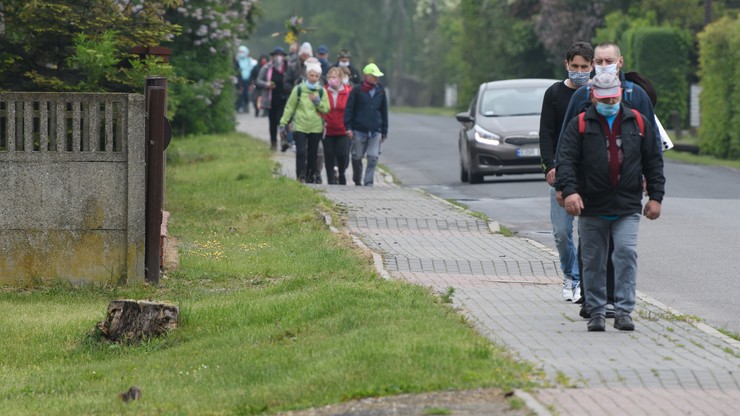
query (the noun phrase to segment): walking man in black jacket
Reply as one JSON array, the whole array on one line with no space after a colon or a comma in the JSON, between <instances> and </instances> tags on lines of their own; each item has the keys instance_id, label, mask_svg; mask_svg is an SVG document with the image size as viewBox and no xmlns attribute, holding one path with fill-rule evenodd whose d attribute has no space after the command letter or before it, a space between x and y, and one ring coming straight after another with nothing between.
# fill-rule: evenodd
<instances>
[{"instance_id":1,"label":"walking man in black jacket","mask_svg":"<svg viewBox=\"0 0 740 416\"><path fill-rule=\"evenodd\" d=\"M388 123L387 100L384 88L377 80L383 75L376 64L370 63L363 70L365 79L363 83L353 88L347 102L344 118L344 124L351 141L351 155L353 171L353 180L356 186L373 186L374 173L381 151L381 144L386 140L388 131ZM367 163L363 181L363 169L362 158L367 155Z\"/></svg>"},{"instance_id":2,"label":"walking man in black jacket","mask_svg":"<svg viewBox=\"0 0 740 416\"><path fill-rule=\"evenodd\" d=\"M657 219L660 215L665 183L662 154L651 120L621 103L622 93L620 78L615 74L602 73L594 77L591 88L591 105L584 113L570 120L561 138L557 156L557 182L564 198L564 206L569 215L579 216L579 234L583 269L581 273L590 320L587 327L589 331L605 331L606 293L606 273L609 239L613 238L614 250L612 257L615 273L615 315L614 328L631 332L635 328L630 315L634 308L636 299L637 255L636 248L641 209L649 220ZM643 176L646 181L649 200L642 210Z\"/></svg>"}]
</instances>

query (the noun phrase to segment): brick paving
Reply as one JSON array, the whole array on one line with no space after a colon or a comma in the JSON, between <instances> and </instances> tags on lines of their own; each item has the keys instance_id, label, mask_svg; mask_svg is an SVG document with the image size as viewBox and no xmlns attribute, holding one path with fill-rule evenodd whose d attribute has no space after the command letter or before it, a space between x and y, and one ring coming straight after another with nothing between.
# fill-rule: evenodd
<instances>
[{"instance_id":1,"label":"brick paving","mask_svg":"<svg viewBox=\"0 0 740 416\"><path fill-rule=\"evenodd\" d=\"M486 222L453 205L416 190L392 186L380 172L373 187L311 185L347 211L346 228L382 258L382 266L391 277L431 287L442 293L454 288L454 305L473 322L484 336L508 348L519 358L535 363L545 373L546 385L532 392L539 402L558 415L740 415L740 343L702 324L691 322L678 312L638 292L638 304L633 317L636 327L635 332L621 332L612 327L613 320L608 319L606 333L587 333L585 320L578 316L579 306L562 301L560 290L561 277L556 252L529 240L493 233ZM266 140L266 122L242 122L239 129ZM287 176L293 177L293 154L275 153Z\"/></svg>"}]
</instances>

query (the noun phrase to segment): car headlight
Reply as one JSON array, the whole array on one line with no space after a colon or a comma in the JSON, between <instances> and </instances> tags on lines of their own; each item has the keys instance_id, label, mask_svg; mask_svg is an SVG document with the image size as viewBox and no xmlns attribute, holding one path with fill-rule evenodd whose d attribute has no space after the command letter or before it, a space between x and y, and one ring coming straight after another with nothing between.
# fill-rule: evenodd
<instances>
[{"instance_id":1,"label":"car headlight","mask_svg":"<svg viewBox=\"0 0 740 416\"><path fill-rule=\"evenodd\" d=\"M482 143L492 145L499 145L501 142L501 137L480 127L477 124L474 128L474 136L476 141Z\"/></svg>"}]
</instances>

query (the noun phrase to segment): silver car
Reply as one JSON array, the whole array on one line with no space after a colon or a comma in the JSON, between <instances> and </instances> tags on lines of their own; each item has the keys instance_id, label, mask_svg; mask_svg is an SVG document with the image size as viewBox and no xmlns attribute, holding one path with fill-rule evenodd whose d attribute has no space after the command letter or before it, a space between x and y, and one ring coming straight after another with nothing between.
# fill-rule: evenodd
<instances>
[{"instance_id":1,"label":"silver car","mask_svg":"<svg viewBox=\"0 0 740 416\"><path fill-rule=\"evenodd\" d=\"M481 84L469 107L468 111L457 114L456 118L462 125L459 134L460 174L462 182L480 183L486 175L542 173L539 145L539 124L543 98L546 90L559 79L515 79L489 82Z\"/></svg>"}]
</instances>

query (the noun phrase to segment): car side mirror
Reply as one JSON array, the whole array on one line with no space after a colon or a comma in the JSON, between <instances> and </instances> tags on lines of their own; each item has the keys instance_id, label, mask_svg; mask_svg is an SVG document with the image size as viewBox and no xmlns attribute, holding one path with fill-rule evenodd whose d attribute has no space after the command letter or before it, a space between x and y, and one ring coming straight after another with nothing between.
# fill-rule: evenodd
<instances>
[{"instance_id":1,"label":"car side mirror","mask_svg":"<svg viewBox=\"0 0 740 416\"><path fill-rule=\"evenodd\" d=\"M461 112L456 115L456 117L457 121L464 124L469 123L473 123L474 121L473 117L467 112Z\"/></svg>"}]
</instances>

